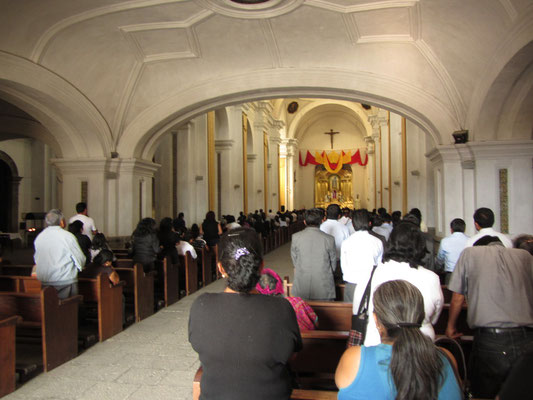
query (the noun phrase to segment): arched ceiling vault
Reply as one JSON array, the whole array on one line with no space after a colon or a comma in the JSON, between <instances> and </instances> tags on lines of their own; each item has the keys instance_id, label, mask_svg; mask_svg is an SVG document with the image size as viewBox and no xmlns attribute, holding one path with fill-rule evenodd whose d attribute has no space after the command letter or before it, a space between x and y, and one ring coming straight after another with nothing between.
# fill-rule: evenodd
<instances>
[{"instance_id":1,"label":"arched ceiling vault","mask_svg":"<svg viewBox=\"0 0 533 400\"><path fill-rule=\"evenodd\" d=\"M107 157L114 150L122 157L140 157L149 159L159 138L171 128L195 115L220 106L264 99L288 97L320 97L366 103L391 110L414 121L438 144L451 144L451 133L460 128L470 129L472 140L519 139L532 123L530 114L531 92L517 91L518 85L528 87L531 79L526 69L508 68L519 54L530 64L533 56L528 45L533 39L533 3L528 0L356 0L272 0L256 5L241 5L225 0L108 0L88 1L54 0L54 8L46 2L0 0L0 91L3 98L27 112L44 126L61 148L61 155L72 157ZM487 129L483 126L488 108L498 110L497 120Z\"/></svg>"}]
</instances>

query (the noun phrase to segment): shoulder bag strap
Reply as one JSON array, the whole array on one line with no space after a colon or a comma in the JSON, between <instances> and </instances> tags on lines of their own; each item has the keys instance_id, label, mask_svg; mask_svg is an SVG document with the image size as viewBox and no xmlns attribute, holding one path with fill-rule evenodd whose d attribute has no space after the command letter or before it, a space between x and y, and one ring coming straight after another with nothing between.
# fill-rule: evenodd
<instances>
[{"instance_id":1,"label":"shoulder bag strap","mask_svg":"<svg viewBox=\"0 0 533 400\"><path fill-rule=\"evenodd\" d=\"M364 293L359 306L358 314L361 314L362 312L366 312L368 309L370 297L371 284L372 278L376 268L377 268L377 265L374 265L368 282Z\"/></svg>"}]
</instances>

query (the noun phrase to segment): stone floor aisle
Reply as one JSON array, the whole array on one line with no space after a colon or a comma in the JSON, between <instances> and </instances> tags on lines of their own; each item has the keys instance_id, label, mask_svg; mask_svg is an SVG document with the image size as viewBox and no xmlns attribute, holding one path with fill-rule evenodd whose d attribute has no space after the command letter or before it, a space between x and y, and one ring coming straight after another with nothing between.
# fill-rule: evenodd
<instances>
[{"instance_id":1,"label":"stone floor aisle","mask_svg":"<svg viewBox=\"0 0 533 400\"><path fill-rule=\"evenodd\" d=\"M192 400L192 379L199 365L198 356L192 349L187 340L187 326L190 307L195 298L202 293L223 291L226 281L220 280L190 296L186 297L175 304L132 326L114 337L92 347L76 358L50 372L41 374L24 385L4 399L8 400L57 399L80 400L148 400L152 399L165 400ZM274 269L282 277L288 275L292 280L293 268L290 259L290 244L286 244L265 256L265 266Z\"/></svg>"}]
</instances>

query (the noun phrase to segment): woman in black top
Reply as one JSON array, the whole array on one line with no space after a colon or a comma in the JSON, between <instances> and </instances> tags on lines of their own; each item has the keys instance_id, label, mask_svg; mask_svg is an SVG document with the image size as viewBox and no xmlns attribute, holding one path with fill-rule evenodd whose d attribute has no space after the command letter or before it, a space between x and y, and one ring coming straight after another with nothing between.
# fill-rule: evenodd
<instances>
[{"instance_id":1,"label":"woman in black top","mask_svg":"<svg viewBox=\"0 0 533 400\"><path fill-rule=\"evenodd\" d=\"M131 250L134 263L139 263L143 265L144 273L154 269L154 263L160 250L159 241L156 235L155 230L156 222L151 218L143 218L138 224L132 235L132 246Z\"/></svg>"},{"instance_id":2,"label":"woman in black top","mask_svg":"<svg viewBox=\"0 0 533 400\"><path fill-rule=\"evenodd\" d=\"M198 297L191 307L189 323L189 340L194 350L198 353L203 369L200 399L241 400L257 399L262 400L276 400L289 399L292 391L290 374L287 368L287 361L294 352L301 350L302 342L295 314L289 302L282 298L258 294L255 289L263 265L262 248L258 235L252 229L238 228L225 233L220 239L218 268L223 277L228 277L228 286L223 293L206 293Z\"/></svg>"},{"instance_id":3,"label":"woman in black top","mask_svg":"<svg viewBox=\"0 0 533 400\"><path fill-rule=\"evenodd\" d=\"M161 259L168 256L170 259L172 264L178 264L179 262L178 253L176 248L176 244L180 241L178 233L174 231L171 218L168 217L161 219L158 234L158 238L162 249L159 255Z\"/></svg>"},{"instance_id":4,"label":"woman in black top","mask_svg":"<svg viewBox=\"0 0 533 400\"><path fill-rule=\"evenodd\" d=\"M80 247L86 258L85 266L91 262L91 255L90 250L91 246L91 242L90 238L82 233L83 229L83 222L79 220L76 220L69 224L68 229L76 238Z\"/></svg>"},{"instance_id":5,"label":"woman in black top","mask_svg":"<svg viewBox=\"0 0 533 400\"><path fill-rule=\"evenodd\" d=\"M222 230L220 224L216 220L214 211L209 211L206 215L205 219L202 224L201 228L201 232L203 236L203 238L206 242L208 247L214 246L218 243L221 233L222 235Z\"/></svg>"}]
</instances>

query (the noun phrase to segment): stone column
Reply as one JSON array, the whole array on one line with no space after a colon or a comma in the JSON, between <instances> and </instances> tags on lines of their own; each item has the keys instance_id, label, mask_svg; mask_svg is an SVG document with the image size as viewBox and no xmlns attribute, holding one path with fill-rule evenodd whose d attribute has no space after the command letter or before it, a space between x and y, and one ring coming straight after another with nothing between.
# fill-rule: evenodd
<instances>
[{"instance_id":1,"label":"stone column","mask_svg":"<svg viewBox=\"0 0 533 400\"><path fill-rule=\"evenodd\" d=\"M287 209L291 210L295 208L294 199L294 176L295 170L297 166L297 161L296 157L298 153L297 151L298 147L298 143L297 139L286 139L287 159Z\"/></svg>"},{"instance_id":2,"label":"stone column","mask_svg":"<svg viewBox=\"0 0 533 400\"><path fill-rule=\"evenodd\" d=\"M234 145L235 141L231 139L219 139L215 141L215 150L217 154L220 154L221 160L220 166L221 172L219 175L221 179L220 186L220 193L217 193L220 197L222 213L237 216L240 210L242 210L242 197L239 193L235 194L235 185L240 185L241 181L237 182L232 181L230 171L233 171L234 165L231 155L231 151Z\"/></svg>"},{"instance_id":3,"label":"stone column","mask_svg":"<svg viewBox=\"0 0 533 400\"><path fill-rule=\"evenodd\" d=\"M258 207L258 201L257 203L258 194L261 195L262 191L258 193L258 190L262 190L258 185L256 178L256 170L258 157L257 154L247 154L247 167L248 171L247 178L248 202L248 213L252 213L262 207Z\"/></svg>"},{"instance_id":4,"label":"stone column","mask_svg":"<svg viewBox=\"0 0 533 400\"><path fill-rule=\"evenodd\" d=\"M270 151L269 168L269 195L270 193L269 207L267 207L275 212L279 209L279 166L280 150L281 138L278 136L269 136L269 146Z\"/></svg>"},{"instance_id":5,"label":"stone column","mask_svg":"<svg viewBox=\"0 0 533 400\"><path fill-rule=\"evenodd\" d=\"M371 209L376 208L376 190L375 173L376 169L375 152L375 144L374 140L372 136L365 136L364 138L366 145L366 150L368 157L368 162L366 167L367 183L367 195L365 199L361 199L362 207L364 207L371 210Z\"/></svg>"}]
</instances>

